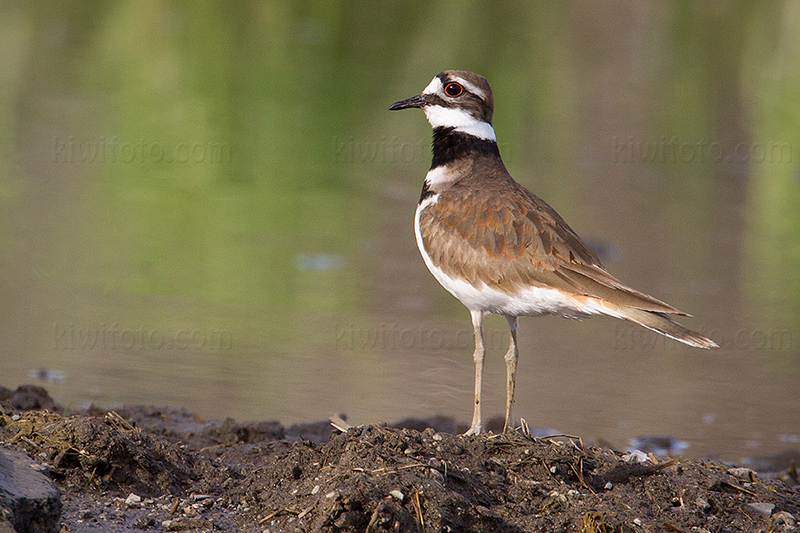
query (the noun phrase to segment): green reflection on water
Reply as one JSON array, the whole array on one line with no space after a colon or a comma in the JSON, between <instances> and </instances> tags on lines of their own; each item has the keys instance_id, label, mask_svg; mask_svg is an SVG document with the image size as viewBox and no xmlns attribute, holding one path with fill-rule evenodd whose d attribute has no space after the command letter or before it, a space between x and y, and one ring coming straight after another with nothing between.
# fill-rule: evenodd
<instances>
[{"instance_id":1,"label":"green reflection on water","mask_svg":"<svg viewBox=\"0 0 800 533\"><path fill-rule=\"evenodd\" d=\"M429 128L420 114L388 114L389 103L418 93L440 69L461 68L482 72L492 81L498 106L494 120L505 161L516 178L556 207L584 237L624 248L606 263L621 278L698 316L692 326L720 329L728 339L739 330L778 327L794 331L800 323L800 240L798 57L793 31L800 23L797 7L783 2L708 4L655 2L609 8L595 3L292 3L60 2L51 4L3 3L0 9L0 257L0 321L16 370L46 364L112 373L132 367L146 384L151 366L169 374L197 372L210 381L229 379L247 403L263 402L259 382L275 389L274 401L298 384L285 378L305 366L313 389L316 370L326 379L340 367L381 374L392 368L373 348L346 350L337 345L336 332L375 329L392 322L446 329L469 324L462 306L434 285L413 248L411 223L415 200L429 160ZM112 359L117 346L64 351L63 332L116 330L229 332L236 348L222 357L209 345L181 352L137 350L138 362ZM775 165L714 159L713 142L727 149L776 142L789 144L792 161ZM366 404L382 386L351 373L337 378L344 395ZM692 156L640 156L633 146L663 147L674 138L695 148ZM770 363L797 376L796 346L765 352ZM582 327L602 337L610 326L600 320ZM401 308L401 297L420 300L419 308ZM670 386L686 373L675 361ZM240 375L226 375L227 366L238 367ZM208 367L191 369L197 359Z\"/></svg>"}]
</instances>

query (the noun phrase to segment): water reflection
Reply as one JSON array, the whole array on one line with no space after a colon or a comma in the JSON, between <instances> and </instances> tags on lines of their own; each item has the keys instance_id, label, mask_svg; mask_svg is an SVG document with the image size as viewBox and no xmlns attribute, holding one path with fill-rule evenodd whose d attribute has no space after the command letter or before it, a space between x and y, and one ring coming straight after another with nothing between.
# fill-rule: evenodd
<instances>
[{"instance_id":1,"label":"water reflection","mask_svg":"<svg viewBox=\"0 0 800 533\"><path fill-rule=\"evenodd\" d=\"M689 443L688 455L716 452L732 460L749 453L748 441L764 452L784 449L798 426L800 361L800 127L797 39L800 9L792 2L686 4L681 2L534 4L511 8L488 3L411 9L392 4L288 5L249 3L188 7L166 2L3 4L0 12L0 210L0 317L4 386L27 382L34 367L64 379L49 385L60 404L164 403L185 406L208 416L279 419L288 423L346 412L354 424L440 413L469 418L472 363L466 311L430 278L416 251L410 222L429 158L427 125L419 115L393 116L385 108L446 68L468 68L488 76L496 92L495 124L504 159L518 180L548 200L586 239L606 244L608 269L627 283L694 313L687 325L712 336L723 349L703 354L609 319L575 323L554 319L522 320L517 412L530 423L623 444L640 435L669 434ZM505 325L490 320L485 396L489 413L503 410Z\"/></svg>"}]
</instances>

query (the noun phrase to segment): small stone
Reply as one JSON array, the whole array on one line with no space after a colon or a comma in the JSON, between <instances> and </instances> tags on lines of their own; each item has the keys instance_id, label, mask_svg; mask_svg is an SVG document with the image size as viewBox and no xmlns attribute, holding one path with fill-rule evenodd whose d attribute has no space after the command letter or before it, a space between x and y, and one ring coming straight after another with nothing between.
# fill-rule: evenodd
<instances>
[{"instance_id":1,"label":"small stone","mask_svg":"<svg viewBox=\"0 0 800 533\"><path fill-rule=\"evenodd\" d=\"M635 518L633 521L633 523L637 526L641 526L643 525L643 521L639 518Z\"/></svg>"},{"instance_id":2,"label":"small stone","mask_svg":"<svg viewBox=\"0 0 800 533\"><path fill-rule=\"evenodd\" d=\"M206 494L193 494L191 498L195 501L201 501L206 499L211 498L211 496Z\"/></svg>"},{"instance_id":3,"label":"small stone","mask_svg":"<svg viewBox=\"0 0 800 533\"><path fill-rule=\"evenodd\" d=\"M622 456L622 460L629 463L645 463L649 461L649 456L642 451L638 450L634 450L629 453Z\"/></svg>"},{"instance_id":4,"label":"small stone","mask_svg":"<svg viewBox=\"0 0 800 533\"><path fill-rule=\"evenodd\" d=\"M335 498L338 494L336 491L331 491L325 495L326 499L331 499Z\"/></svg>"},{"instance_id":5,"label":"small stone","mask_svg":"<svg viewBox=\"0 0 800 533\"><path fill-rule=\"evenodd\" d=\"M501 515L494 512L490 509L486 507L478 504L475 508L478 514L484 517L496 519L502 519Z\"/></svg>"},{"instance_id":6,"label":"small stone","mask_svg":"<svg viewBox=\"0 0 800 533\"><path fill-rule=\"evenodd\" d=\"M132 507L137 507L138 505L142 500L142 499L139 495L132 493L130 493L124 502L127 506Z\"/></svg>"},{"instance_id":7,"label":"small stone","mask_svg":"<svg viewBox=\"0 0 800 533\"><path fill-rule=\"evenodd\" d=\"M444 482L444 476L438 469L432 468L430 470L429 468L429 473L430 477L437 481L438 483L443 484Z\"/></svg>"},{"instance_id":8,"label":"small stone","mask_svg":"<svg viewBox=\"0 0 800 533\"><path fill-rule=\"evenodd\" d=\"M695 505L704 512L708 512L713 508L709 501L701 496L698 496L695 501Z\"/></svg>"},{"instance_id":9,"label":"small stone","mask_svg":"<svg viewBox=\"0 0 800 533\"><path fill-rule=\"evenodd\" d=\"M567 493L567 496L570 497L575 497L580 496L580 492L579 491L574 489L570 489Z\"/></svg>"},{"instance_id":10,"label":"small stone","mask_svg":"<svg viewBox=\"0 0 800 533\"><path fill-rule=\"evenodd\" d=\"M443 437L439 434L434 434L432 438L433 438L434 441L441 441Z\"/></svg>"},{"instance_id":11,"label":"small stone","mask_svg":"<svg viewBox=\"0 0 800 533\"><path fill-rule=\"evenodd\" d=\"M214 525L213 520L197 518L182 517L176 519L163 521L161 525L165 531L184 531L196 529L208 530L213 529Z\"/></svg>"},{"instance_id":12,"label":"small stone","mask_svg":"<svg viewBox=\"0 0 800 533\"><path fill-rule=\"evenodd\" d=\"M556 474L557 472L557 468L556 466L552 466L550 469L550 471L552 474Z\"/></svg>"},{"instance_id":13,"label":"small stone","mask_svg":"<svg viewBox=\"0 0 800 533\"><path fill-rule=\"evenodd\" d=\"M390 491L390 495L396 500L400 502L403 502L404 498L404 494L399 490L394 490Z\"/></svg>"},{"instance_id":14,"label":"small stone","mask_svg":"<svg viewBox=\"0 0 800 533\"><path fill-rule=\"evenodd\" d=\"M320 485L315 485L311 491L312 496L313 495L317 494L320 490Z\"/></svg>"},{"instance_id":15,"label":"small stone","mask_svg":"<svg viewBox=\"0 0 800 533\"><path fill-rule=\"evenodd\" d=\"M770 517L775 506L774 504L763 502L757 502L753 503L746 504L746 509L757 514L764 518L768 518Z\"/></svg>"},{"instance_id":16,"label":"small stone","mask_svg":"<svg viewBox=\"0 0 800 533\"><path fill-rule=\"evenodd\" d=\"M797 521L795 517L790 513L785 511L775 513L772 517L774 525L783 525L793 527L797 525Z\"/></svg>"},{"instance_id":17,"label":"small stone","mask_svg":"<svg viewBox=\"0 0 800 533\"><path fill-rule=\"evenodd\" d=\"M611 482L607 482L604 487L605 490L611 490L613 487L613 483Z\"/></svg>"},{"instance_id":18,"label":"small stone","mask_svg":"<svg viewBox=\"0 0 800 533\"><path fill-rule=\"evenodd\" d=\"M154 518L145 516L139 516L134 522L133 526L139 529L144 529L155 526L156 522Z\"/></svg>"},{"instance_id":19,"label":"small stone","mask_svg":"<svg viewBox=\"0 0 800 533\"><path fill-rule=\"evenodd\" d=\"M731 468L727 470L728 473L744 481L752 482L757 479L755 472L752 469L741 467L737 468Z\"/></svg>"}]
</instances>

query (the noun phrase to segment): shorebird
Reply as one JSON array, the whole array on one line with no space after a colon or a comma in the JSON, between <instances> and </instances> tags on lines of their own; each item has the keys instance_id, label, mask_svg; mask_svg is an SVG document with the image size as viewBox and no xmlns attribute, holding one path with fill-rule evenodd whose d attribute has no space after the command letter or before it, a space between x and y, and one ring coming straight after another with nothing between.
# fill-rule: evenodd
<instances>
[{"instance_id":1,"label":"shorebird","mask_svg":"<svg viewBox=\"0 0 800 533\"><path fill-rule=\"evenodd\" d=\"M475 371L473 419L467 435L478 435L481 431L481 386L485 353L483 323L487 312L505 316L510 330L509 347L504 357L507 377L504 433L513 427L511 413L514 399L518 351L517 342L518 316L556 315L571 318L605 315L630 321L688 345L701 348L718 347L713 341L681 325L670 317L689 315L653 297L626 286L605 270L599 258L553 208L513 179L501 159L492 122L494 105L491 87L485 78L472 72L452 70L437 74L421 94L391 104L390 110L421 108L433 129L432 164L425 178L415 216L416 242L426 266L442 286L470 310L475 342L473 356Z\"/></svg>"}]
</instances>

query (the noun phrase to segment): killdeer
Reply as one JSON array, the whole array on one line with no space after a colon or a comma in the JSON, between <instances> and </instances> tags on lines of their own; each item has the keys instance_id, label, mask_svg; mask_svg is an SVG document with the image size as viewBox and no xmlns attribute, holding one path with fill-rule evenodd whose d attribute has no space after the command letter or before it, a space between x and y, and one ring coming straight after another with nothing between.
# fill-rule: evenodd
<instances>
[{"instance_id":1,"label":"killdeer","mask_svg":"<svg viewBox=\"0 0 800 533\"><path fill-rule=\"evenodd\" d=\"M519 316L558 315L569 318L605 315L634 322L663 335L694 347L707 348L718 347L713 341L684 327L672 319L670 315L689 316L683 312L655 298L626 286L606 271L596 253L591 250L552 207L516 182L509 174L500 156L492 123L494 103L491 87L485 78L472 72L451 70L439 73L419 95L391 104L390 110L422 108L433 129L432 163L425 179L415 216L416 241L426 266L442 286L470 310L476 346L473 355L475 366L474 411L468 436L481 433L481 387L485 350L483 334L483 321L487 313L502 314L510 327L510 344L505 356L507 375L505 431L512 427L511 413L514 396L518 356L517 337Z\"/></svg>"}]
</instances>

